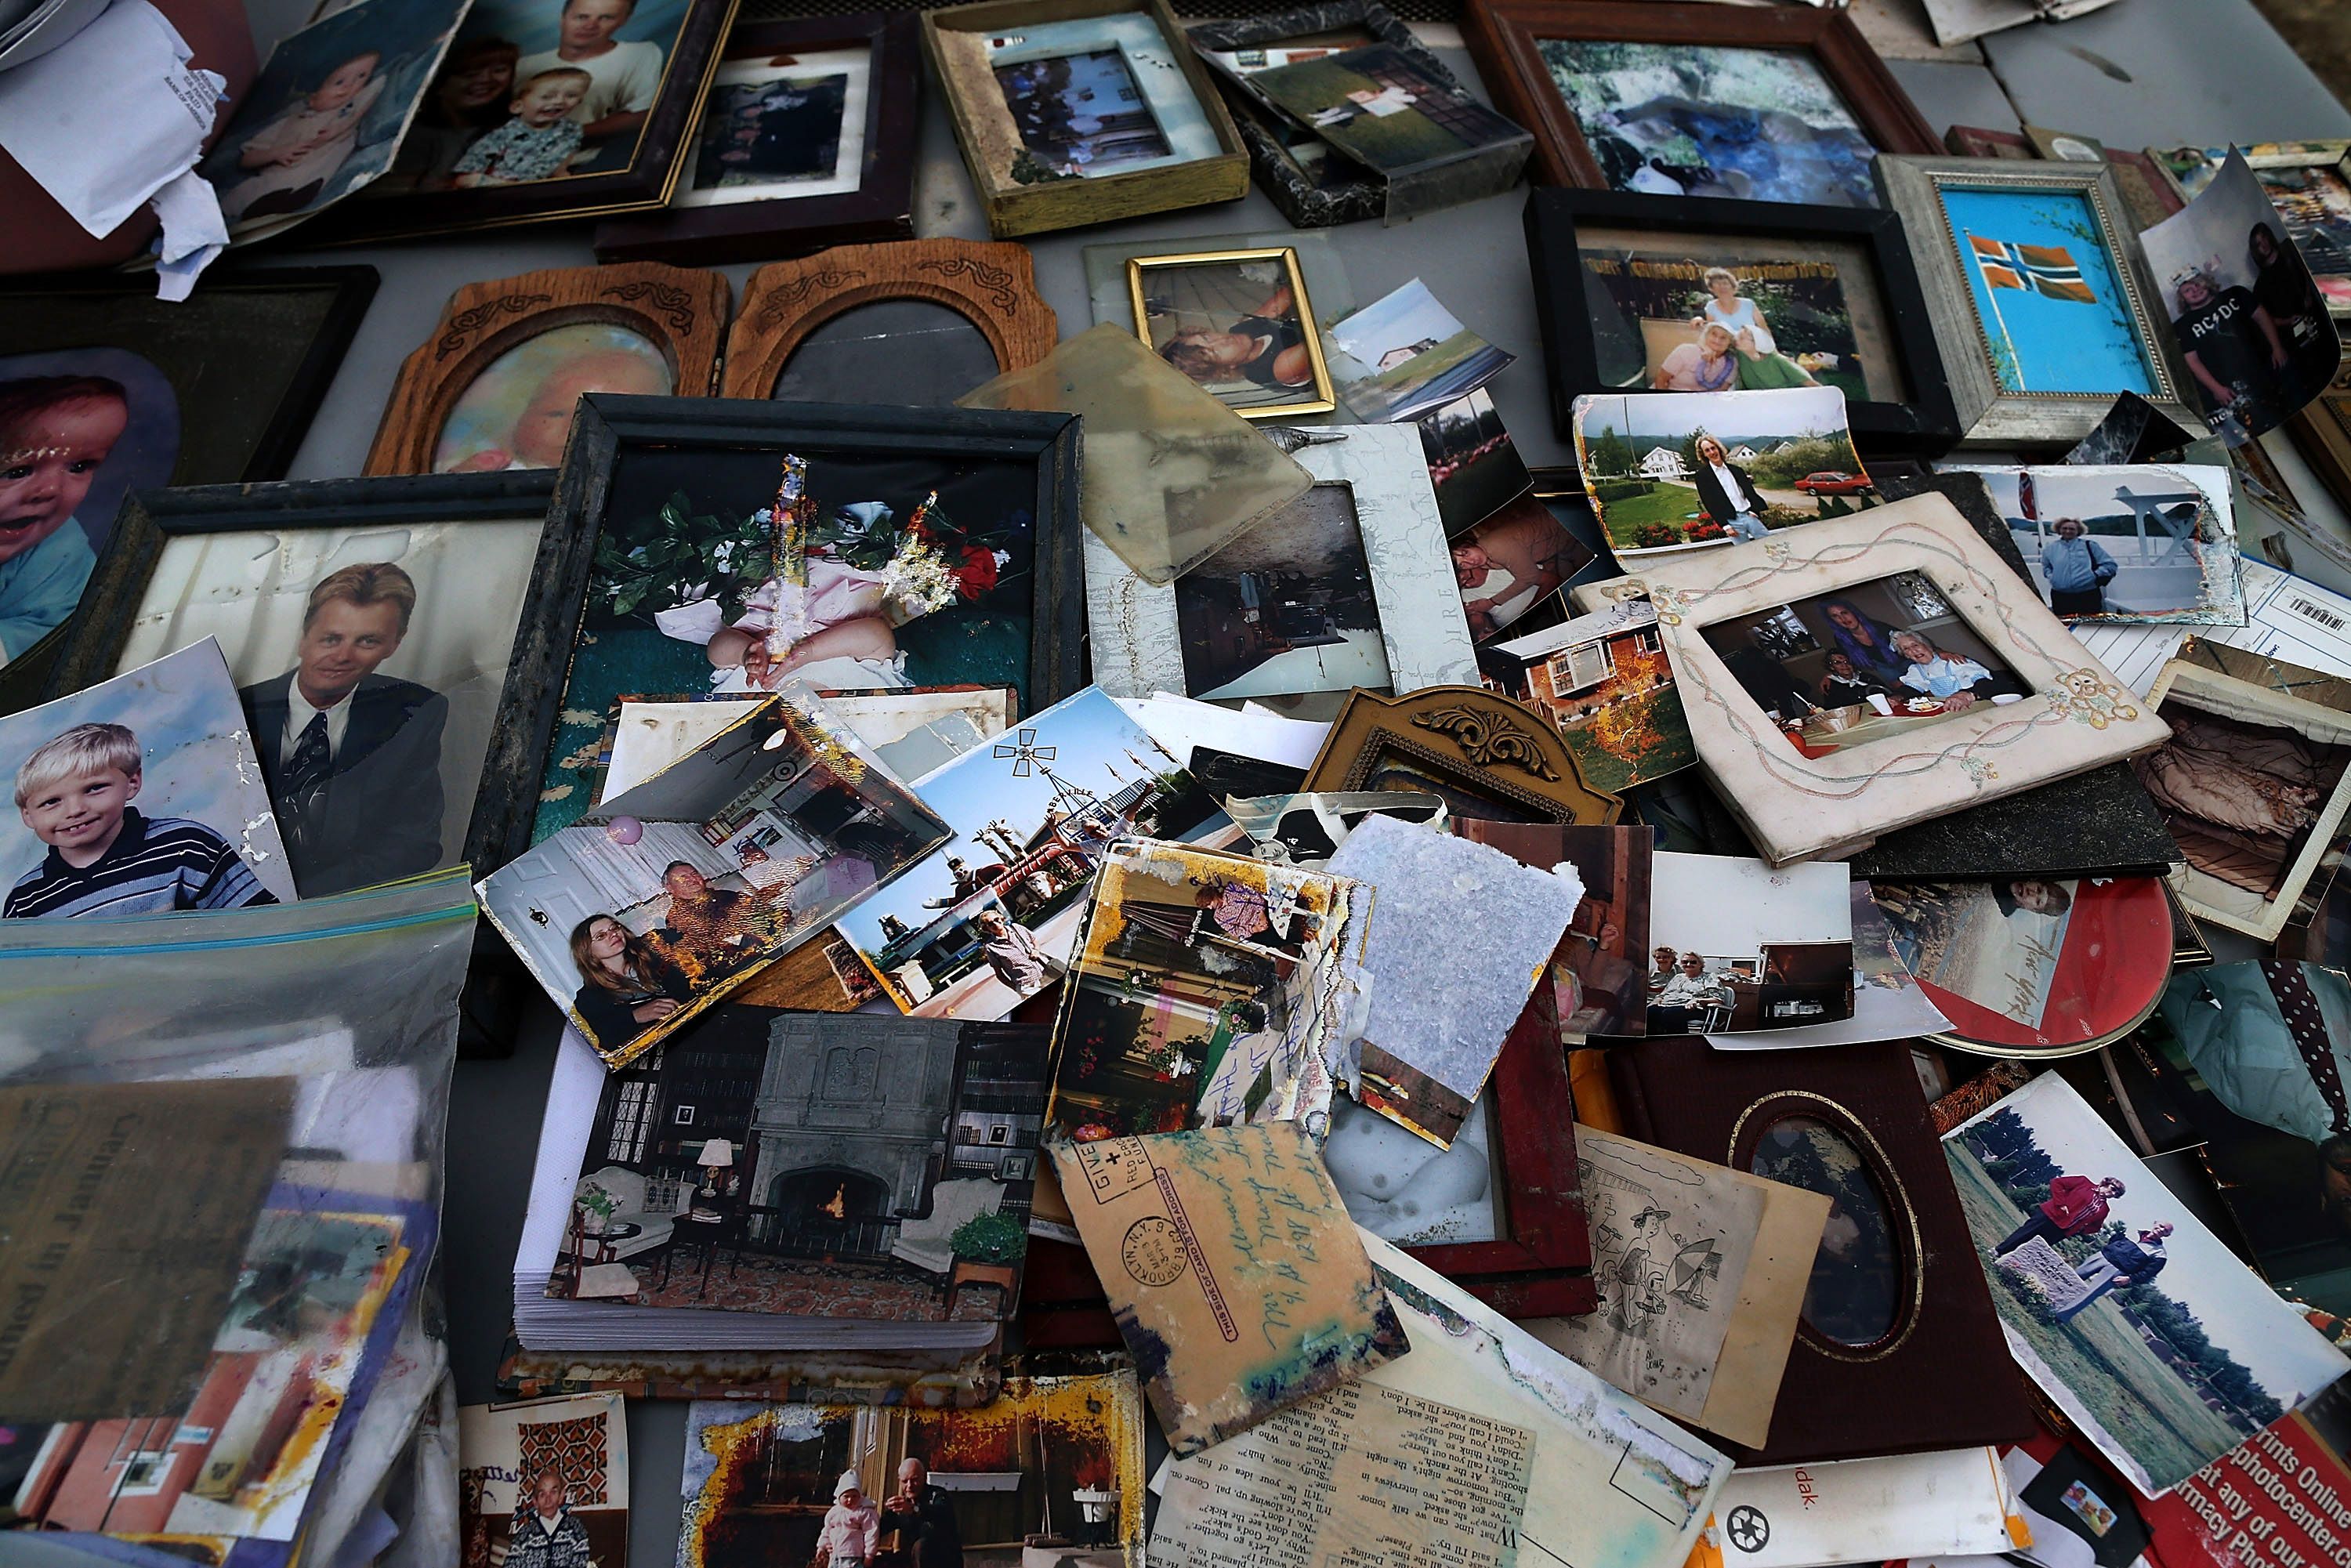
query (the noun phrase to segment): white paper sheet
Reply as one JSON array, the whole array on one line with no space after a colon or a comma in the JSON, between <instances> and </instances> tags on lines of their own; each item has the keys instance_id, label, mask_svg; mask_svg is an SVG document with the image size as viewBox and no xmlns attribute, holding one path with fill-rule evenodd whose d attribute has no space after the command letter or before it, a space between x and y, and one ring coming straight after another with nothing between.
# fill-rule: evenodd
<instances>
[{"instance_id":1,"label":"white paper sheet","mask_svg":"<svg viewBox=\"0 0 2351 1568\"><path fill-rule=\"evenodd\" d=\"M223 97L224 77L189 67L192 50L171 23L146 0L118 0L64 46L0 75L0 144L92 235L103 238L152 200L163 223L159 293L167 299L183 299L204 265L227 243L226 229L211 186L192 172Z\"/></svg>"}]
</instances>

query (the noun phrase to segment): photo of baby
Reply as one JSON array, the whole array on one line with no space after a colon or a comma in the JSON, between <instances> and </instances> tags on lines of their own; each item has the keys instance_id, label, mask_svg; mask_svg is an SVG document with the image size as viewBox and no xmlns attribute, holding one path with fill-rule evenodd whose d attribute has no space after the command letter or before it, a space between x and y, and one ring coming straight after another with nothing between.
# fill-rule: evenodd
<instances>
[{"instance_id":1,"label":"photo of baby","mask_svg":"<svg viewBox=\"0 0 2351 1568\"><path fill-rule=\"evenodd\" d=\"M295 885L230 674L218 645L207 638L156 662L52 703L0 720L0 762L12 775L16 812L0 824L0 873L5 879L0 918L110 918L199 909L217 911L294 900Z\"/></svg>"},{"instance_id":2,"label":"photo of baby","mask_svg":"<svg viewBox=\"0 0 2351 1568\"><path fill-rule=\"evenodd\" d=\"M67 621L78 604L123 497L133 489L166 485L172 477L181 431L175 392L160 370L141 356L115 348L93 348L0 358L0 661L18 659Z\"/></svg>"},{"instance_id":3,"label":"photo of baby","mask_svg":"<svg viewBox=\"0 0 2351 1568\"><path fill-rule=\"evenodd\" d=\"M659 348L638 333L619 326L581 322L553 328L500 354L461 392L437 440L434 472L486 472L551 467L559 465L578 399L590 392L664 396L674 390L674 372Z\"/></svg>"},{"instance_id":4,"label":"photo of baby","mask_svg":"<svg viewBox=\"0 0 2351 1568\"><path fill-rule=\"evenodd\" d=\"M563 171L582 143L580 127L569 115L585 99L593 80L587 71L570 66L541 70L520 84L509 106L512 119L470 144L455 165L453 183L462 188L513 183L544 178Z\"/></svg>"},{"instance_id":5,"label":"photo of baby","mask_svg":"<svg viewBox=\"0 0 2351 1568\"><path fill-rule=\"evenodd\" d=\"M385 172L465 9L465 0L367 0L323 17L279 43L237 108L225 131L197 170L220 193L222 211L234 238L253 237L321 209Z\"/></svg>"}]
</instances>

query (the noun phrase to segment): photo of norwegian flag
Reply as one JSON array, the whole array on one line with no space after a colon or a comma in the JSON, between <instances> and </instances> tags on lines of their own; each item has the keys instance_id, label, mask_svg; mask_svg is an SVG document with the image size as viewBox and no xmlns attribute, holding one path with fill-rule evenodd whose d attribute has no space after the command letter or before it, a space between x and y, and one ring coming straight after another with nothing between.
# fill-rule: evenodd
<instances>
[{"instance_id":1,"label":"photo of norwegian flag","mask_svg":"<svg viewBox=\"0 0 2351 1568\"><path fill-rule=\"evenodd\" d=\"M2063 247L2011 243L1971 235L1967 237L1986 286L1992 288L2032 289L2047 298L2095 304L2099 295L2086 280L2069 250Z\"/></svg>"}]
</instances>

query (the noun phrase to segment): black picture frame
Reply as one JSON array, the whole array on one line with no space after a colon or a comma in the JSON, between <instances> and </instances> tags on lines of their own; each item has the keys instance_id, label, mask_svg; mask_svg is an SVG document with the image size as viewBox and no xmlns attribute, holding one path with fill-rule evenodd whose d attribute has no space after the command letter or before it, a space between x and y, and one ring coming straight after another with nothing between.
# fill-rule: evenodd
<instances>
[{"instance_id":1,"label":"black picture frame","mask_svg":"<svg viewBox=\"0 0 2351 1568\"><path fill-rule=\"evenodd\" d=\"M682 172L738 0L692 0L665 62L661 84L626 167L499 186L370 194L338 203L305 224L305 242L326 245L431 235L660 208L667 202Z\"/></svg>"},{"instance_id":2,"label":"black picture frame","mask_svg":"<svg viewBox=\"0 0 2351 1568\"><path fill-rule=\"evenodd\" d=\"M289 466L381 282L376 267L343 267L217 268L207 272L204 287L183 303L158 299L152 279L91 277L12 278L0 283L0 362L19 356L106 349L132 352L156 367L176 393L182 431L170 483L184 486L262 482L279 478ZM0 667L0 713L15 713L38 700L67 630L62 625Z\"/></svg>"},{"instance_id":3,"label":"black picture frame","mask_svg":"<svg viewBox=\"0 0 2351 1568\"><path fill-rule=\"evenodd\" d=\"M1573 402L1581 395L1626 392L1602 381L1591 327L1577 232L1579 223L1683 233L1711 239L1750 235L1798 246L1825 239L1859 243L1870 256L1887 329L1910 394L1907 402L1847 400L1849 425L1865 457L1879 450L1938 456L1957 443L1958 419L1900 217L1887 210L1655 195L1552 186L1531 191L1523 216L1555 428L1562 441L1572 440Z\"/></svg>"},{"instance_id":4,"label":"black picture frame","mask_svg":"<svg viewBox=\"0 0 2351 1568\"><path fill-rule=\"evenodd\" d=\"M439 523L507 522L545 513L556 481L552 470L475 475L402 476L141 491L127 501L41 695L50 700L113 675L167 541L175 536L268 530L279 532ZM593 544L550 523L543 527L517 625L516 637L460 857L483 875L528 846L537 773L518 769L507 737L530 722L550 723L578 612L560 586L580 578Z\"/></svg>"},{"instance_id":5,"label":"black picture frame","mask_svg":"<svg viewBox=\"0 0 2351 1568\"><path fill-rule=\"evenodd\" d=\"M840 245L912 238L913 183L922 99L920 26L912 11L808 18L739 22L728 34L718 61L866 46L871 50L861 178L857 191L831 195L685 207L611 219L597 225L592 247L599 261L658 260L689 266L791 257ZM681 165L697 155L699 120L681 152Z\"/></svg>"},{"instance_id":6,"label":"black picture frame","mask_svg":"<svg viewBox=\"0 0 2351 1568\"><path fill-rule=\"evenodd\" d=\"M542 585L568 610L556 632L573 656L539 702L501 727L492 744L492 762L505 777L528 771L532 788L516 804L522 842L528 842L538 815L538 793L552 757L559 709L603 714L615 693L572 693L578 642L585 619L595 549L613 502L618 470L632 454L657 457L688 467L751 453L779 465L783 455L897 462L914 458L1024 463L1034 470L1034 558L1025 712L1040 711L1085 685L1083 558L1079 507L1080 419L1069 413L590 394L580 401L547 518L548 533L572 541L556 578Z\"/></svg>"},{"instance_id":7,"label":"black picture frame","mask_svg":"<svg viewBox=\"0 0 2351 1568\"><path fill-rule=\"evenodd\" d=\"M1403 52L1435 82L1459 89L1459 83L1447 68L1380 0L1319 0L1313 3L1263 15L1192 25L1186 32L1196 52L1201 53L1233 113L1258 183L1294 228L1329 227L1386 215L1389 180L1329 151L1322 161L1332 173L1318 183L1290 153L1284 142L1286 120L1206 57L1208 51L1229 51L1356 27Z\"/></svg>"}]
</instances>

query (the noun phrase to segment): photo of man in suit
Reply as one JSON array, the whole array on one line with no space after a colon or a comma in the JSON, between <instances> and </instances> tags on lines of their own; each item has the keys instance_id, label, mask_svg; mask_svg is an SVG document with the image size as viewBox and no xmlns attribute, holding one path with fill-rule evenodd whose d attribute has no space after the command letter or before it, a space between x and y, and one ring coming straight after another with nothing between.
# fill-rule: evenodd
<instances>
[{"instance_id":1,"label":"photo of man in suit","mask_svg":"<svg viewBox=\"0 0 2351 1568\"><path fill-rule=\"evenodd\" d=\"M430 871L441 863L444 802L439 773L440 748L448 710L445 697L421 685L373 673L402 646L417 602L413 580L396 563L376 562L342 567L311 589L293 670L239 691L298 890L307 898L375 884Z\"/></svg>"},{"instance_id":2,"label":"photo of man in suit","mask_svg":"<svg viewBox=\"0 0 2351 1568\"><path fill-rule=\"evenodd\" d=\"M1761 518L1767 505L1745 470L1731 464L1721 443L1710 435L1700 435L1696 443L1697 466L1693 482L1701 506L1710 519L1723 526L1737 543L1766 538L1769 530Z\"/></svg>"}]
</instances>

